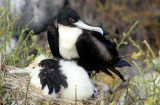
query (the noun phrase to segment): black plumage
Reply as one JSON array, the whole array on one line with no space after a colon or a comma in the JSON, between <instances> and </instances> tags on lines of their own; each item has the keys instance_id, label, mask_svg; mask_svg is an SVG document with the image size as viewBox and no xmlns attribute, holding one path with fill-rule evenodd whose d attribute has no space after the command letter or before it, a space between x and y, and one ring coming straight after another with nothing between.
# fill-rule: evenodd
<instances>
[{"instance_id":1,"label":"black plumage","mask_svg":"<svg viewBox=\"0 0 160 105\"><path fill-rule=\"evenodd\" d=\"M79 65L83 67L88 71L96 70L94 71L99 72L100 70L113 77L112 73L109 72L112 71L116 74L124 81L125 81L123 76L120 72L115 69L115 67L120 67L129 66L131 65L127 62L123 60L119 57L118 52L116 49L115 45L112 43L107 39L104 36L106 33L102 26L102 25L98 27L94 27L84 23L81 21L79 15L72 9L68 7L66 7L61 10L58 16L58 21L57 19L58 26L59 24L65 26L63 27L67 27L68 30L71 30L77 28L77 30L83 30L82 31L82 33L77 32L78 36L78 37L75 42L76 42L75 45L71 45L72 48L66 51L67 52L71 51L71 49L75 47L77 47L76 48L78 55L77 57L72 57L72 55L69 55L71 59L76 59L78 64ZM58 57L63 57L64 59L68 59L62 56L63 53L60 53L59 47L60 42L59 41L59 28L62 28L60 27L55 27L53 24L49 26L48 31L48 39L49 43L53 56ZM75 33L70 33L70 34L74 34L72 37L75 37L73 36L77 34ZM62 33L66 33L66 37L68 34L65 32ZM71 35L70 37L71 39L70 40L72 41ZM89 71L89 76L91 73ZM77 15L79 16L74 16ZM71 19L72 21L69 20ZM86 26L86 30L85 28Z\"/></svg>"},{"instance_id":2,"label":"black plumage","mask_svg":"<svg viewBox=\"0 0 160 105\"><path fill-rule=\"evenodd\" d=\"M94 71L99 72L101 70L107 74L113 77L111 73L108 70L108 69L115 73L116 74L124 81L125 81L124 78L121 73L114 68L115 67L131 66L125 61L120 59L117 51L115 46L108 40L102 36L94 36L88 34L88 33L84 33L78 38L76 43L77 51L80 57L78 60L78 64L82 66L87 70L89 71L96 70ZM101 51L105 52L103 53L101 53ZM102 48L103 50L101 50ZM101 45L98 45L99 44Z\"/></svg>"},{"instance_id":3,"label":"black plumage","mask_svg":"<svg viewBox=\"0 0 160 105\"><path fill-rule=\"evenodd\" d=\"M61 70L59 69L60 67L59 62L53 59L44 59L46 60L42 60L39 64L39 66L43 68L43 69L40 70L39 76L42 87L43 90L44 88L47 84L49 91L48 95L49 94L53 94L52 93L54 89L55 93L59 93L60 89L61 89L61 85L65 88L69 87L68 86L67 81L66 82L67 77L66 76L62 74Z\"/></svg>"},{"instance_id":4,"label":"black plumage","mask_svg":"<svg viewBox=\"0 0 160 105\"><path fill-rule=\"evenodd\" d=\"M58 41L59 37L58 30L54 24L50 24L48 27L47 31L48 41L51 51L53 55L53 56L57 57L62 58L59 52L59 39Z\"/></svg>"}]
</instances>

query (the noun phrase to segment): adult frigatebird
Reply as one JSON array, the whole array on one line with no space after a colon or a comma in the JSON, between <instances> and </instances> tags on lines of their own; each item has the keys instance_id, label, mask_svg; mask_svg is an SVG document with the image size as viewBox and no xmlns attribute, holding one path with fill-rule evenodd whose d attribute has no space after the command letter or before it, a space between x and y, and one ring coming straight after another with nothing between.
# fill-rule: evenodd
<instances>
[{"instance_id":1,"label":"adult frigatebird","mask_svg":"<svg viewBox=\"0 0 160 105\"><path fill-rule=\"evenodd\" d=\"M102 71L108 74L113 77L111 72L110 74L109 70L110 70L116 74L124 81L125 81L124 77L123 76L120 72L115 69L115 67L119 67L130 66L130 64L120 58L116 49L115 45L103 36L107 33L103 30L103 28L99 26L92 26L87 24L82 21L76 11L75 11L69 7L65 7L59 11L57 19L57 22L56 27L54 24L50 24L48 28L48 40L50 48L52 53L54 57L60 57L69 60L77 60L78 64L79 65L83 67L88 71L96 70L95 71L97 72ZM90 71L89 73L90 76Z\"/></svg>"}]
</instances>

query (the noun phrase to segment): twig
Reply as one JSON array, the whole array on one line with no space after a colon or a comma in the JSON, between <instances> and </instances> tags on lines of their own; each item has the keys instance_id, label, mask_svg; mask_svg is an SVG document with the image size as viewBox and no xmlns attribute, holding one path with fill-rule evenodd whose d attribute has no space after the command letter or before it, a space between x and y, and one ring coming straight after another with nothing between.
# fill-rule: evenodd
<instances>
[{"instance_id":1,"label":"twig","mask_svg":"<svg viewBox=\"0 0 160 105\"><path fill-rule=\"evenodd\" d=\"M27 85L27 89L25 99L25 105L27 105L27 101L29 88L30 83L31 79L31 77Z\"/></svg>"},{"instance_id":2,"label":"twig","mask_svg":"<svg viewBox=\"0 0 160 105\"><path fill-rule=\"evenodd\" d=\"M75 105L77 105L77 86L75 84Z\"/></svg>"},{"instance_id":3,"label":"twig","mask_svg":"<svg viewBox=\"0 0 160 105\"><path fill-rule=\"evenodd\" d=\"M2 59L1 56L2 58L1 54L2 54L0 51L0 70L2 67Z\"/></svg>"},{"instance_id":4,"label":"twig","mask_svg":"<svg viewBox=\"0 0 160 105\"><path fill-rule=\"evenodd\" d=\"M5 27L5 28L0 31L0 35L1 34L10 26L16 22L14 21L10 23Z\"/></svg>"},{"instance_id":5,"label":"twig","mask_svg":"<svg viewBox=\"0 0 160 105\"><path fill-rule=\"evenodd\" d=\"M120 43L117 43L117 45L116 49L117 49L123 44L125 44L124 39L125 41L126 37L127 37L131 34L130 33L133 29L138 23L138 19L134 24L129 30L127 33L123 33L123 37L124 36L122 40L121 39Z\"/></svg>"}]
</instances>

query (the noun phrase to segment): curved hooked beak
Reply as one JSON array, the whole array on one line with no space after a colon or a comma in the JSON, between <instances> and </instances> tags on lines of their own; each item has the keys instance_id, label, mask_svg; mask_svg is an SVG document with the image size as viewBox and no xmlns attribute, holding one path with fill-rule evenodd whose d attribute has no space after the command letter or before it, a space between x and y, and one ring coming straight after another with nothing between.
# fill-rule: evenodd
<instances>
[{"instance_id":1,"label":"curved hooked beak","mask_svg":"<svg viewBox=\"0 0 160 105\"><path fill-rule=\"evenodd\" d=\"M73 24L82 29L90 30L91 31L95 31L100 33L104 36L105 35L109 35L109 33L103 29L103 27L102 26L104 25L97 26L92 26L87 24L80 20L77 22L73 23Z\"/></svg>"},{"instance_id":2,"label":"curved hooked beak","mask_svg":"<svg viewBox=\"0 0 160 105\"><path fill-rule=\"evenodd\" d=\"M107 35L111 34L107 31L103 29L103 24L101 22L98 27L99 27L103 30L103 34L104 36Z\"/></svg>"}]
</instances>

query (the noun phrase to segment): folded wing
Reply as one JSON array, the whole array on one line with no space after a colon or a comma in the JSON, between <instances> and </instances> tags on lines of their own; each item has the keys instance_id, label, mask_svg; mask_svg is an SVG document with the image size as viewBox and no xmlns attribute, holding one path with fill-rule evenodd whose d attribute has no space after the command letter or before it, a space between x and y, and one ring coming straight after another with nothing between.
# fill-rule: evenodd
<instances>
[{"instance_id":1,"label":"folded wing","mask_svg":"<svg viewBox=\"0 0 160 105\"><path fill-rule=\"evenodd\" d=\"M80 57L79 61L78 59L78 64L82 66L87 70L89 71L96 70L94 71L99 72L100 70L113 77L109 70L115 73L116 74L124 81L124 78L122 74L114 68L116 67L131 66L125 61L120 59L117 51L116 48L113 43L106 39L102 36L95 32L91 32L89 33L84 33L80 36L79 37L76 44L77 51Z\"/></svg>"},{"instance_id":2,"label":"folded wing","mask_svg":"<svg viewBox=\"0 0 160 105\"><path fill-rule=\"evenodd\" d=\"M53 56L58 57L62 58L61 57L61 56L59 52L59 37L58 30L54 24L50 24L47 30L48 40L48 41L51 51L53 55Z\"/></svg>"}]
</instances>

